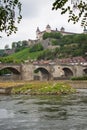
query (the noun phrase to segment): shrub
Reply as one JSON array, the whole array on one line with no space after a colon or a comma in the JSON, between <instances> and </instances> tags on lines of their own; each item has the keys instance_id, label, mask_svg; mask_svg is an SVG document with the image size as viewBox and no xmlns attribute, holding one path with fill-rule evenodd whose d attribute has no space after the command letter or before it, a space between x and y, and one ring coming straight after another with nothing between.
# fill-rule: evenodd
<instances>
[{"instance_id":1,"label":"shrub","mask_svg":"<svg viewBox=\"0 0 87 130\"><path fill-rule=\"evenodd\" d=\"M71 78L71 80L87 80L87 74L86 76L74 77Z\"/></svg>"},{"instance_id":2,"label":"shrub","mask_svg":"<svg viewBox=\"0 0 87 130\"><path fill-rule=\"evenodd\" d=\"M40 51L44 49L42 45L43 44L37 43L39 44L32 45L29 50L29 52L33 52Z\"/></svg>"}]
</instances>

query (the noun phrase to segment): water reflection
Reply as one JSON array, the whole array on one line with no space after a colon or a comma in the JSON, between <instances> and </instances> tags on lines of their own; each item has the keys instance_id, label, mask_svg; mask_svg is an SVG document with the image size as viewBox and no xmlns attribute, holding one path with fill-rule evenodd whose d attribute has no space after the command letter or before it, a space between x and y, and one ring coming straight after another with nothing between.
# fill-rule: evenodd
<instances>
[{"instance_id":1,"label":"water reflection","mask_svg":"<svg viewBox=\"0 0 87 130\"><path fill-rule=\"evenodd\" d=\"M55 96L23 96L25 95L19 96L0 96L0 130L87 130L87 90L79 90L78 89L79 93L73 95Z\"/></svg>"},{"instance_id":2,"label":"water reflection","mask_svg":"<svg viewBox=\"0 0 87 130\"><path fill-rule=\"evenodd\" d=\"M5 109L0 109L0 119L5 118L13 118L14 117L14 113L11 111L9 111Z\"/></svg>"}]
</instances>

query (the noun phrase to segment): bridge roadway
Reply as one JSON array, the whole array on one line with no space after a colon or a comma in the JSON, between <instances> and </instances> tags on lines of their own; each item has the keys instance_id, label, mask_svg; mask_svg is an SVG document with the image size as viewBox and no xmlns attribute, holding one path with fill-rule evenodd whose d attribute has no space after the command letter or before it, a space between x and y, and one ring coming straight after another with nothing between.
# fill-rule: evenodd
<instances>
[{"instance_id":1,"label":"bridge roadway","mask_svg":"<svg viewBox=\"0 0 87 130\"><path fill-rule=\"evenodd\" d=\"M8 73L9 74L0 74L0 79L3 80L11 80L9 79L16 80L51 80L56 79L54 80L61 79L67 79L74 76L78 77L79 76L87 75L87 65L85 66L79 64L77 65L64 64L50 63L41 64L39 63L29 63L13 64L14 63L4 64L0 63L0 72L5 70L9 70ZM10 71L10 75L9 73Z\"/></svg>"}]
</instances>

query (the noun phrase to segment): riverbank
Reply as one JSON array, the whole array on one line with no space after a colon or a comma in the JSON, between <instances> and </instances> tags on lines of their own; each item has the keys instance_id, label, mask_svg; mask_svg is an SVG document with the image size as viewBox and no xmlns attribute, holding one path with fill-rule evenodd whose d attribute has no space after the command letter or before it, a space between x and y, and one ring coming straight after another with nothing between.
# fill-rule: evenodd
<instances>
[{"instance_id":1,"label":"riverbank","mask_svg":"<svg viewBox=\"0 0 87 130\"><path fill-rule=\"evenodd\" d=\"M13 88L23 86L25 83L24 82L16 81L17 82L11 81L0 81L0 94L11 94L11 91Z\"/></svg>"},{"instance_id":2,"label":"riverbank","mask_svg":"<svg viewBox=\"0 0 87 130\"><path fill-rule=\"evenodd\" d=\"M73 81L70 80L66 81L69 85L76 89L87 89L87 80L75 80Z\"/></svg>"}]
</instances>

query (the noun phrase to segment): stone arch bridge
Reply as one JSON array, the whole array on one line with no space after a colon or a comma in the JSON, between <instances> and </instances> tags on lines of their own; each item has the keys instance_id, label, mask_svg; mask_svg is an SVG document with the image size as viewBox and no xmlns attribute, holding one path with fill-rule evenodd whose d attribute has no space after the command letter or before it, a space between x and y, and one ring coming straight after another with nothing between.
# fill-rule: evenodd
<instances>
[{"instance_id":1,"label":"stone arch bridge","mask_svg":"<svg viewBox=\"0 0 87 130\"><path fill-rule=\"evenodd\" d=\"M76 77L80 76L87 75L87 64L86 66L80 65L72 65L64 64L66 65L62 64L38 64L30 63L14 64L4 64L0 63L0 79L3 80L51 80L55 79L53 80L62 79L69 79L69 78L74 76ZM2 73L6 71L9 73Z\"/></svg>"}]
</instances>

